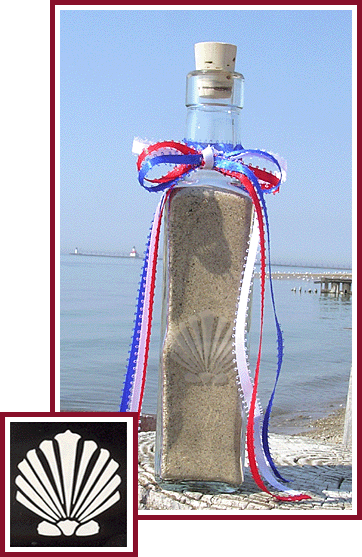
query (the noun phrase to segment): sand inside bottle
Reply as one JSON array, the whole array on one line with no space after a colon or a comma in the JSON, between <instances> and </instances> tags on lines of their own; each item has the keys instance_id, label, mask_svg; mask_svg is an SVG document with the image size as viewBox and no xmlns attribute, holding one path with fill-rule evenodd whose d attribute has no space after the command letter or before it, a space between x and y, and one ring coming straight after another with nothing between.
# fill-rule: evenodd
<instances>
[{"instance_id":1,"label":"sand inside bottle","mask_svg":"<svg viewBox=\"0 0 362 557\"><path fill-rule=\"evenodd\" d=\"M232 336L244 260L247 252L253 210L250 198L234 192L205 186L177 188L172 192L166 213L165 236L167 258L165 262L166 304L167 311L164 316L166 331L161 358L159 402L156 449L156 475L159 481L195 485L214 482L235 486L242 484L243 478L240 455L244 452L241 443L242 418L241 402L237 386Z\"/></svg>"}]
</instances>

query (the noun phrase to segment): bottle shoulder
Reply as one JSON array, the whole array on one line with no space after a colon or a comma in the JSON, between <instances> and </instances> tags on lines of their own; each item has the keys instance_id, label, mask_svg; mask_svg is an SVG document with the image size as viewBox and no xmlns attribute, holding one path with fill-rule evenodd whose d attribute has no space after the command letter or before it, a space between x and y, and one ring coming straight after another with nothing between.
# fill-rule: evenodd
<instances>
[{"instance_id":1,"label":"bottle shoulder","mask_svg":"<svg viewBox=\"0 0 362 557\"><path fill-rule=\"evenodd\" d=\"M194 187L199 188L215 189L226 192L231 192L243 197L250 198L249 194L241 188L240 182L236 179L224 175L214 170L197 169L188 175L186 179L182 180L177 183L177 189Z\"/></svg>"}]
</instances>

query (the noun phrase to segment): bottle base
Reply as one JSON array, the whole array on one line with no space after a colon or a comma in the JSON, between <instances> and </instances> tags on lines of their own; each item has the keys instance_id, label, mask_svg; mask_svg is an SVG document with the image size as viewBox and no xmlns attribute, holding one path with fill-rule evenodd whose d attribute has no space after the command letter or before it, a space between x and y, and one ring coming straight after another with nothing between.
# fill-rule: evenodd
<instances>
[{"instance_id":1,"label":"bottle base","mask_svg":"<svg viewBox=\"0 0 362 557\"><path fill-rule=\"evenodd\" d=\"M242 485L237 485L229 484L225 482L215 481L179 480L181 481L173 480L166 480L156 477L156 481L161 488L165 490L181 492L188 491L193 491L201 493L234 493L240 491Z\"/></svg>"}]
</instances>

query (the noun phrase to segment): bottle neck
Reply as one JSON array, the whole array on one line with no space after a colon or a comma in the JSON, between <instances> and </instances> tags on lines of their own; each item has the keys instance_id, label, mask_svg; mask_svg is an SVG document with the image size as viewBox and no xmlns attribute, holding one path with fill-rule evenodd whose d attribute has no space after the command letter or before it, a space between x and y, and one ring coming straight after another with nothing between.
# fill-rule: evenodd
<instances>
[{"instance_id":1,"label":"bottle neck","mask_svg":"<svg viewBox=\"0 0 362 557\"><path fill-rule=\"evenodd\" d=\"M234 146L241 144L241 111L243 104L243 87L244 79L242 75L235 72L216 70L198 70L188 73L186 81L186 105L187 109L186 140L191 142L211 144L227 144Z\"/></svg>"},{"instance_id":2,"label":"bottle neck","mask_svg":"<svg viewBox=\"0 0 362 557\"><path fill-rule=\"evenodd\" d=\"M234 146L241 144L241 109L234 106L224 106L209 104L199 104L199 105L187 107L186 130L186 140L192 142L210 144L230 144Z\"/></svg>"}]
</instances>

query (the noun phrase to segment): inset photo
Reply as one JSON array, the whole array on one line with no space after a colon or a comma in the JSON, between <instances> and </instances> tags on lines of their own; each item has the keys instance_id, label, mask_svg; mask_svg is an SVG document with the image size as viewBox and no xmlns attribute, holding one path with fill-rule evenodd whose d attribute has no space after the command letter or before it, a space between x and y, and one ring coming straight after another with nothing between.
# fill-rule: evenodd
<instances>
[{"instance_id":1,"label":"inset photo","mask_svg":"<svg viewBox=\"0 0 362 557\"><path fill-rule=\"evenodd\" d=\"M51 547L53 551L63 551L59 548L73 548L80 551L116 551L134 555L137 548L137 471L137 421L134 414L76 414L68 415L53 413L53 414L5 416L5 440L7 496L5 514L7 521L5 534L7 551L32 550Z\"/></svg>"}]
</instances>

